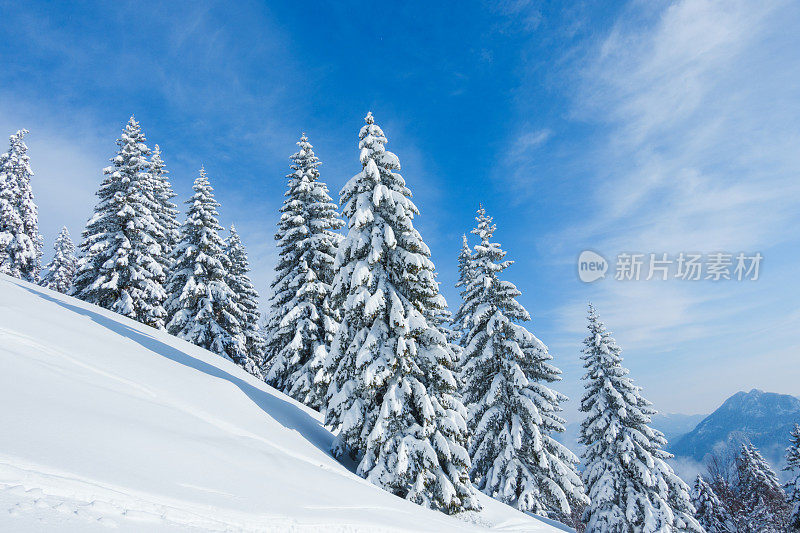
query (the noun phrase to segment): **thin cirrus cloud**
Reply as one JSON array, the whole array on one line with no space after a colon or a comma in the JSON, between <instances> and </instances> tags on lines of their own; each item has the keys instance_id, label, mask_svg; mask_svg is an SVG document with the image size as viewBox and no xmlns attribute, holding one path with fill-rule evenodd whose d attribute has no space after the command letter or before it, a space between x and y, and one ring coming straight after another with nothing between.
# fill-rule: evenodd
<instances>
[{"instance_id":1,"label":"thin cirrus cloud","mask_svg":"<svg viewBox=\"0 0 800 533\"><path fill-rule=\"evenodd\" d=\"M746 286L736 281L724 286L710 282L617 282L610 278L590 287L573 285L570 301L559 310L560 331L555 340L571 351L578 349L573 338L581 328L587 299L593 300L627 352L631 364L656 401L669 411L709 409L738 388L762 387L796 394L797 373L790 370L777 377L774 365L785 364L797 354L798 339L785 331L797 331L800 320L785 304L798 285L790 272L798 257L794 243L800 242L800 132L800 57L794 51L800 48L800 34L793 30L800 15L800 5L786 1L756 3L685 0L668 5L654 15L639 3L629 7L605 38L593 44L572 73L578 85L571 113L573 119L597 122L603 131L587 149L586 163L598 170L590 178L583 217L550 234L545 241L570 261L586 245L604 253L613 266L616 253L630 251L676 254L681 251L763 252L765 257L763 279ZM744 375L718 371L723 359L730 369L759 368ZM700 397L695 389L682 400L675 387L705 387ZM769 341L750 332L770 330ZM776 330L771 325L787 321L788 330ZM693 379L686 379L686 368L692 368Z\"/></svg>"},{"instance_id":2,"label":"thin cirrus cloud","mask_svg":"<svg viewBox=\"0 0 800 533\"><path fill-rule=\"evenodd\" d=\"M527 151L544 144L552 135L552 131L546 128L525 133L518 137L513 149L515 155L519 156L524 155Z\"/></svg>"},{"instance_id":3,"label":"thin cirrus cloud","mask_svg":"<svg viewBox=\"0 0 800 533\"><path fill-rule=\"evenodd\" d=\"M787 84L786 72L798 72L800 57L793 53L800 41L786 26L797 17L798 5L787 2L753 3L683 1L666 7L655 27L643 32L619 23L582 69L583 85L574 113L596 113L610 129L599 156L609 170L595 187L604 205L601 215L586 227L596 232L616 223L621 226L620 237L609 239L613 245L660 246L669 248L734 245L755 246L771 244L778 229L799 215L800 185L796 177L800 164L799 135L796 126L800 117L800 91L797 83Z\"/></svg>"}]
</instances>

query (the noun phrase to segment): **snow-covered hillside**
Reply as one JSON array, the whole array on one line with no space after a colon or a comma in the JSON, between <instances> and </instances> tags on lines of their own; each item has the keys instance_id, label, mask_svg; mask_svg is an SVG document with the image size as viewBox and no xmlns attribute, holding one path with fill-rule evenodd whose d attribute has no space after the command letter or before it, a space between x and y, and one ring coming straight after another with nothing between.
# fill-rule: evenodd
<instances>
[{"instance_id":1,"label":"snow-covered hillside","mask_svg":"<svg viewBox=\"0 0 800 533\"><path fill-rule=\"evenodd\" d=\"M367 483L334 460L328 452L332 435L322 427L317 413L280 394L219 356L110 312L0 274L0 531L106 531L108 526L119 531L211 530L216 531L461 531L493 529L499 531L557 531L553 527L481 495L484 512L459 518L449 517L402 500Z\"/></svg>"}]
</instances>

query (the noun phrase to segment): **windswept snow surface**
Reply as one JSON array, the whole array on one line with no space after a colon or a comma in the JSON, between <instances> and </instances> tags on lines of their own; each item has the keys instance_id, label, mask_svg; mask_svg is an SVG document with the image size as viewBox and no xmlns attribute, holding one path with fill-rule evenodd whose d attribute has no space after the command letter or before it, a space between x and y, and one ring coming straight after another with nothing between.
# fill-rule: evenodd
<instances>
[{"instance_id":1,"label":"windswept snow surface","mask_svg":"<svg viewBox=\"0 0 800 533\"><path fill-rule=\"evenodd\" d=\"M322 426L318 414L273 389L221 357L116 314L22 281L0 274L0 531L255 531L559 531L553 527L481 495L484 511L454 518L419 507L370 485L333 459L328 451L333 436Z\"/></svg>"}]
</instances>

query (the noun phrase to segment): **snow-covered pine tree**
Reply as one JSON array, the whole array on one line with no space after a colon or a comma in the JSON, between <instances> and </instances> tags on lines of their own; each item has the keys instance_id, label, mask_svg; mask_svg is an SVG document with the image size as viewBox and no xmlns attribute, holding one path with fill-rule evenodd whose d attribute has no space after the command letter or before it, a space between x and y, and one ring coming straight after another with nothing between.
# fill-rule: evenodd
<instances>
[{"instance_id":1,"label":"snow-covered pine tree","mask_svg":"<svg viewBox=\"0 0 800 533\"><path fill-rule=\"evenodd\" d=\"M38 228L38 214L31 186L32 173L24 137L29 131L20 129L16 134L10 136L10 149L0 157L0 271L31 282L38 282L41 265L42 241Z\"/></svg>"},{"instance_id":2,"label":"snow-covered pine tree","mask_svg":"<svg viewBox=\"0 0 800 533\"><path fill-rule=\"evenodd\" d=\"M757 531L761 533L777 533L786 531L789 515L789 510L785 494L776 474L757 449L751 443L742 443L741 451L736 463L738 478L738 491L748 515L745 520L748 531Z\"/></svg>"},{"instance_id":3,"label":"snow-covered pine tree","mask_svg":"<svg viewBox=\"0 0 800 533\"><path fill-rule=\"evenodd\" d=\"M452 323L452 314L448 309L446 301L442 295L438 294L425 310L425 316L428 324L436 328L444 337L450 345L450 348L457 357L450 364L454 366L447 366L452 370L460 359L461 350L459 345L457 344L458 336L451 327Z\"/></svg>"},{"instance_id":4,"label":"snow-covered pine tree","mask_svg":"<svg viewBox=\"0 0 800 533\"><path fill-rule=\"evenodd\" d=\"M469 434L466 421L467 412L460 395L461 384L459 380L458 370L462 359L462 350L458 342L458 335L448 325L452 319L452 315L448 309L446 300L438 291L437 281L437 293L426 303L424 315L428 324L436 329L438 336L434 337L430 329L425 344L432 345L446 343L443 350L432 350L427 353L428 357L420 357L420 367L427 380L426 388L436 415L436 426L446 442L439 442L436 449L440 464L444 466L456 491L457 498L462 502L463 510L479 510L480 506L473 494L473 489L469 475L471 467L468 451ZM441 440L440 435L434 434L434 439Z\"/></svg>"},{"instance_id":5,"label":"snow-covered pine tree","mask_svg":"<svg viewBox=\"0 0 800 533\"><path fill-rule=\"evenodd\" d=\"M790 507L789 527L791 531L800 531L800 425L796 424L790 434L790 445L786 451L786 460L787 464L784 470L788 471L792 474L792 478L785 486L788 492L788 500Z\"/></svg>"},{"instance_id":6,"label":"snow-covered pine tree","mask_svg":"<svg viewBox=\"0 0 800 533\"><path fill-rule=\"evenodd\" d=\"M692 492L692 503L695 509L695 517L706 533L734 533L736 530L732 520L727 510L717 496L710 485L703 478L699 473L696 478L694 488Z\"/></svg>"},{"instance_id":7,"label":"snow-covered pine tree","mask_svg":"<svg viewBox=\"0 0 800 533\"><path fill-rule=\"evenodd\" d=\"M226 244L226 253L229 264L228 273L228 284L235 296L236 302L241 311L241 330L244 341L245 357L240 363L251 374L263 378L260 366L263 356L265 346L260 324L261 315L258 308L258 293L248 275L250 271L249 262L245 248L234 226L232 224Z\"/></svg>"},{"instance_id":8,"label":"snow-covered pine tree","mask_svg":"<svg viewBox=\"0 0 800 533\"><path fill-rule=\"evenodd\" d=\"M72 285L76 270L77 259L75 256L75 246L65 225L61 230L54 244L54 255L52 261L46 266L45 273L41 281L42 286L67 294Z\"/></svg>"},{"instance_id":9,"label":"snow-covered pine tree","mask_svg":"<svg viewBox=\"0 0 800 533\"><path fill-rule=\"evenodd\" d=\"M651 418L656 412L641 394L641 389L633 383L628 370L622 366L621 350L598 317L594 308L590 304L588 319L589 334L585 340L582 358L586 372L584 376L586 390L581 403L581 411L587 414L581 426L580 441L586 448L583 455L583 478L591 502L586 511L587 532L701 532L702 528L695 518L688 487L673 471L666 461L672 456L664 450L666 440L662 433L650 427Z\"/></svg>"},{"instance_id":10,"label":"snow-covered pine tree","mask_svg":"<svg viewBox=\"0 0 800 533\"><path fill-rule=\"evenodd\" d=\"M8 246L15 240L15 235L21 233L22 224L16 207L18 194L18 188L16 180L5 172L5 162L9 158L11 150L0 154L0 272L11 274L12 270L12 260L9 254ZM12 147L14 143L13 134L10 138ZM18 131L17 136L21 135L24 131Z\"/></svg>"},{"instance_id":11,"label":"snow-covered pine tree","mask_svg":"<svg viewBox=\"0 0 800 533\"><path fill-rule=\"evenodd\" d=\"M158 259L165 273L169 271L172 251L180 236L180 225L177 219L178 211L176 204L171 201L176 195L169 180L159 145L155 144L150 160L151 166L150 173L150 193L155 206L154 217L163 236L161 243L161 249Z\"/></svg>"},{"instance_id":12,"label":"snow-covered pine tree","mask_svg":"<svg viewBox=\"0 0 800 533\"><path fill-rule=\"evenodd\" d=\"M413 218L418 212L403 178L396 172L401 167L395 154L385 151L386 138L370 112L358 136L362 171L351 179L341 191L341 202L349 230L336 255L337 270L332 295L336 306L342 308L342 323L335 336L326 365L332 375L327 398L326 423L338 431L333 452L338 456L347 453L358 462L357 472L371 482L399 496L450 513L480 508L468 480L469 458L464 446L463 406L452 391L457 384L451 370L442 362L453 357L444 334L427 320L432 305L442 305L429 250L413 226Z\"/></svg>"},{"instance_id":13,"label":"snow-covered pine tree","mask_svg":"<svg viewBox=\"0 0 800 533\"><path fill-rule=\"evenodd\" d=\"M459 289L462 299L465 297L468 286L473 277L473 270L471 265L472 257L472 253L465 233L462 237L462 246L458 256L458 280L455 285ZM461 348L464 347L462 341L469 329L468 316L462 316L462 312L466 309L461 305L453 318L452 325L452 329L457 336Z\"/></svg>"},{"instance_id":14,"label":"snow-covered pine tree","mask_svg":"<svg viewBox=\"0 0 800 533\"><path fill-rule=\"evenodd\" d=\"M0 273L5 273L8 269L6 265L7 259L7 253L6 249L8 244L12 239L10 232L5 229L10 226L16 227L18 216L13 208L14 203L9 200L14 196L13 191L17 190L13 186L13 182L9 183L6 182L6 176L3 170L5 161L8 157L8 152L0 153Z\"/></svg>"},{"instance_id":15,"label":"snow-covered pine tree","mask_svg":"<svg viewBox=\"0 0 800 533\"><path fill-rule=\"evenodd\" d=\"M588 503L576 466L579 458L552 437L552 433L564 431L564 420L559 416L560 404L566 397L549 388L547 384L559 380L561 372L549 362L552 358L544 344L519 323L530 320L529 314L515 298L521 294L512 283L500 279L500 274L513 263L504 259L506 254L497 243L491 242L495 227L482 206L478 211L477 226L473 231L480 239L469 262L471 272L462 291L465 297L459 313L468 329L463 339L463 397L468 409L468 426L472 433L470 448L473 480L478 488L487 494L521 510L561 518L570 515L570 501Z\"/></svg>"},{"instance_id":16,"label":"snow-covered pine tree","mask_svg":"<svg viewBox=\"0 0 800 533\"><path fill-rule=\"evenodd\" d=\"M165 275L160 259L164 235L154 214L156 209L149 191L151 185L149 150L139 124L132 115L117 142L119 153L112 159L113 165L104 169L105 177L97 194L99 198L93 217L87 222L80 248L82 252L74 282L73 294L84 301L95 304L156 328L163 328L166 316L163 304L166 298L163 282Z\"/></svg>"},{"instance_id":17,"label":"snow-covered pine tree","mask_svg":"<svg viewBox=\"0 0 800 533\"><path fill-rule=\"evenodd\" d=\"M241 365L246 364L245 343L240 324L242 312L236 302L236 296L229 286L228 261L225 251L225 244L219 233L222 229L218 222L217 203L205 171L202 167L193 185L194 195L185 203L189 205L186 221L182 224L180 241L173 250L172 266L166 286L170 298L167 302L168 313L172 317L166 327L169 332L194 344L228 358Z\"/></svg>"},{"instance_id":18,"label":"snow-covered pine tree","mask_svg":"<svg viewBox=\"0 0 800 533\"><path fill-rule=\"evenodd\" d=\"M447 306L447 302L440 293L430 304L426 311L426 319L429 324L437 328L447 341L453 353L454 359L448 363L447 367L453 371L458 384L458 376L456 369L461 360L461 356L463 351L459 343L460 339L460 335L454 328L453 316ZM460 384L456 389L457 394L460 389Z\"/></svg>"},{"instance_id":19,"label":"snow-covered pine tree","mask_svg":"<svg viewBox=\"0 0 800 533\"><path fill-rule=\"evenodd\" d=\"M288 188L275 238L278 242L279 256L275 279L271 286L272 294L268 318L266 359L264 371L266 382L315 409L322 409L329 380L323 369L339 319L338 311L331 307L329 297L334 274L333 267L337 247L342 237L336 232L343 224L332 201L325 183L319 180L319 161L304 133L298 144L299 151L291 156L291 172L288 176Z\"/></svg>"}]
</instances>

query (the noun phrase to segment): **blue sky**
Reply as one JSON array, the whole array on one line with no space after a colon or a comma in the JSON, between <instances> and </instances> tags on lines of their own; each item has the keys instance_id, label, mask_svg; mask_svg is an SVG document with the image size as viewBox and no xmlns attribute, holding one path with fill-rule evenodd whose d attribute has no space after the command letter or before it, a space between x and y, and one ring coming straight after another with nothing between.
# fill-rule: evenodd
<instances>
[{"instance_id":1,"label":"blue sky","mask_svg":"<svg viewBox=\"0 0 800 533\"><path fill-rule=\"evenodd\" d=\"M370 109L387 135L422 213L416 224L432 250L444 293L453 308L460 302L453 286L460 235L470 229L480 201L499 225L496 235L515 263L506 274L524 293L520 299L534 317L530 329L548 345L566 376L559 388L572 398L566 414L574 419L581 388L578 353L584 333L585 304L591 299L618 340L634 377L660 411L690 413L709 412L731 393L756 387L778 392L800 394L800 285L797 281L800 240L800 4L789 1L578 2L573 5L523 0L491 3L331 2L117 3L0 2L0 135L27 127L42 229L48 251L62 223L77 237L95 202L93 197L122 126L134 112L151 144L160 144L177 192L184 199L201 164L205 165L222 205L222 223L236 223L250 252L257 287L266 295L276 254L272 237L294 143L306 131L323 163L322 176L334 194L358 170L357 133ZM618 252L761 252L765 258L757 282L615 281L609 278L587 285L577 279L576 258L583 249L596 250L612 261Z\"/></svg>"}]
</instances>

